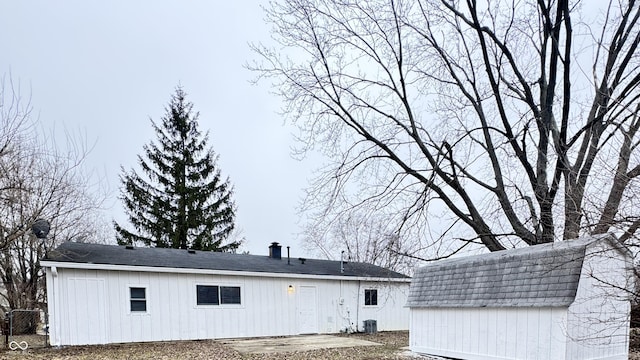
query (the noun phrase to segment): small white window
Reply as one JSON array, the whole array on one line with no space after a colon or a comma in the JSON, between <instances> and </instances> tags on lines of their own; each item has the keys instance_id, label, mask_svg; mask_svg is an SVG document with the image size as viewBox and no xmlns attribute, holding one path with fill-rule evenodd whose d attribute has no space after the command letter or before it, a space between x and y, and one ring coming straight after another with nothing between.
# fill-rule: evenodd
<instances>
[{"instance_id":1,"label":"small white window","mask_svg":"<svg viewBox=\"0 0 640 360\"><path fill-rule=\"evenodd\" d=\"M146 288L142 287L130 287L130 312L146 312L147 310Z\"/></svg>"},{"instance_id":2,"label":"small white window","mask_svg":"<svg viewBox=\"0 0 640 360\"><path fill-rule=\"evenodd\" d=\"M364 293L365 295L365 301L364 305L367 306L377 306L378 304L378 298L377 289L365 289Z\"/></svg>"}]
</instances>

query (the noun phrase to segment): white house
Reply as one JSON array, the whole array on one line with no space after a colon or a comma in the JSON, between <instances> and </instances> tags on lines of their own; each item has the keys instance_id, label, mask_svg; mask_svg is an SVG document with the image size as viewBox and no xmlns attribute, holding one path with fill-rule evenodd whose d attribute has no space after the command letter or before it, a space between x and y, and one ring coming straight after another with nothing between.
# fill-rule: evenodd
<instances>
[{"instance_id":1,"label":"white house","mask_svg":"<svg viewBox=\"0 0 640 360\"><path fill-rule=\"evenodd\" d=\"M46 270L50 339L51 345L69 345L291 335L313 333L334 333L347 330L362 330L364 320L376 320L377 330L408 330L409 310L405 307L410 279L406 276L371 264L283 257L278 243L271 244L269 256L246 255L186 250L88 244L68 242L50 252L41 264Z\"/></svg>"},{"instance_id":2,"label":"white house","mask_svg":"<svg viewBox=\"0 0 640 360\"><path fill-rule=\"evenodd\" d=\"M628 359L628 344L630 301L626 290L632 281L630 256L611 234L491 253L483 255L445 260L420 268L413 277L408 302L410 309L410 347L414 352L464 359L526 359L545 360Z\"/></svg>"}]
</instances>

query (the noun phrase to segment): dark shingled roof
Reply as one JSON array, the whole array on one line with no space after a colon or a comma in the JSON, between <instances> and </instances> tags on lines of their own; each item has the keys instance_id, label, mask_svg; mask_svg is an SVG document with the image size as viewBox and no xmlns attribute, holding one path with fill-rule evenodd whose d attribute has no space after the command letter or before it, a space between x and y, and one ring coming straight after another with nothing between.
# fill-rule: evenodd
<instances>
[{"instance_id":1,"label":"dark shingled roof","mask_svg":"<svg viewBox=\"0 0 640 360\"><path fill-rule=\"evenodd\" d=\"M344 262L344 274L340 270L340 261L305 259L304 264L297 258L291 258L289 266L286 257L275 259L265 256L199 251L191 254L188 250L160 248L146 248L136 247L128 250L125 246L106 245L66 242L54 250L50 251L44 260L58 262L96 264L173 268L272 273L339 276L381 278L406 279L408 276L377 266L365 263L349 262Z\"/></svg>"},{"instance_id":2,"label":"dark shingled roof","mask_svg":"<svg viewBox=\"0 0 640 360\"><path fill-rule=\"evenodd\" d=\"M587 246L599 238L587 238L533 246L468 257L443 260L421 268L413 276L407 306L412 307L547 307L567 306L574 302Z\"/></svg>"}]
</instances>

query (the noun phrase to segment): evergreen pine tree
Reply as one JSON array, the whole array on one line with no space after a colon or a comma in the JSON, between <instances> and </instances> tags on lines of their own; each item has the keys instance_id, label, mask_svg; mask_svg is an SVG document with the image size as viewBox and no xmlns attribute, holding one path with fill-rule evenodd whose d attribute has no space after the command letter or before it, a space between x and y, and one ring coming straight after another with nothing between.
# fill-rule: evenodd
<instances>
[{"instance_id":1,"label":"evergreen pine tree","mask_svg":"<svg viewBox=\"0 0 640 360\"><path fill-rule=\"evenodd\" d=\"M134 230L128 230L114 221L118 244L144 244L148 246L220 251L233 251L240 245L239 241L224 243L234 228L235 212L235 205L232 199L233 190L228 179L222 180L217 163L217 157L211 147L207 147L208 133L203 136L197 128L199 113L192 113L193 104L185 100L186 93L178 86L169 104L160 126L151 120L152 126L156 134L158 143L151 142L144 146L144 156L138 156L138 161L145 177L141 176L133 169L127 172L122 167L120 179L122 184L120 199L123 203L128 219Z\"/></svg>"}]
</instances>

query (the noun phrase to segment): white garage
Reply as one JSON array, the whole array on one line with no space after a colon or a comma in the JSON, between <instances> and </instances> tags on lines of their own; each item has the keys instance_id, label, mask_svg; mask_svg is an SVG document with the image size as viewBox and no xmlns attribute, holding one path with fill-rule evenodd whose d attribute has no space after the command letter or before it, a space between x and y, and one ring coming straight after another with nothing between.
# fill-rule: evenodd
<instances>
[{"instance_id":1,"label":"white garage","mask_svg":"<svg viewBox=\"0 0 640 360\"><path fill-rule=\"evenodd\" d=\"M409 325L409 310L405 308L410 280L407 276L370 264L283 257L278 243L271 244L269 256L247 255L171 249L145 248L77 243L69 242L50 252L40 264L46 269L50 338L51 345L72 345L177 340L293 335L312 333L334 333L347 330L362 330L364 320L375 320L378 331L407 330Z\"/></svg>"},{"instance_id":2,"label":"white garage","mask_svg":"<svg viewBox=\"0 0 640 360\"><path fill-rule=\"evenodd\" d=\"M483 255L445 260L420 268L414 276L408 301L410 309L410 347L414 352L464 359L514 359L545 360L628 359L628 344L630 301L626 289L632 289L631 260L629 253L610 235L606 235L497 252Z\"/></svg>"}]
</instances>

